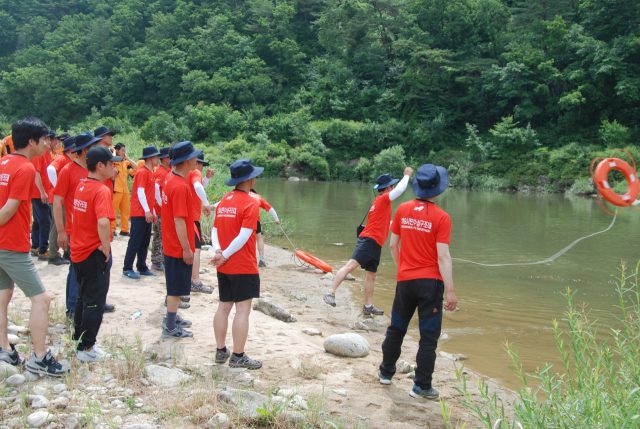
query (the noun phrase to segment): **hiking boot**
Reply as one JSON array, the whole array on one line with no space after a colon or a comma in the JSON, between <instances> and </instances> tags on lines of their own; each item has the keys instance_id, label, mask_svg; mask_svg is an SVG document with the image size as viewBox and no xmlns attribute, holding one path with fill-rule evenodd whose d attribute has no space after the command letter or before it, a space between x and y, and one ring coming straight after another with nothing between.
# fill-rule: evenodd
<instances>
[{"instance_id":1,"label":"hiking boot","mask_svg":"<svg viewBox=\"0 0 640 429\"><path fill-rule=\"evenodd\" d=\"M231 356L229 362L229 368L256 370L262 368L262 362L257 360L253 360L248 357L245 352L241 357L236 357L233 353Z\"/></svg>"},{"instance_id":2,"label":"hiking boot","mask_svg":"<svg viewBox=\"0 0 640 429\"><path fill-rule=\"evenodd\" d=\"M335 294L327 292L324 296L323 298L326 303L331 306L334 307L336 306L335 295Z\"/></svg>"},{"instance_id":3,"label":"hiking boot","mask_svg":"<svg viewBox=\"0 0 640 429\"><path fill-rule=\"evenodd\" d=\"M192 279L191 284L191 292L198 292L203 293L210 294L214 291L212 289L207 287L200 281L194 282Z\"/></svg>"},{"instance_id":4,"label":"hiking boot","mask_svg":"<svg viewBox=\"0 0 640 429\"><path fill-rule=\"evenodd\" d=\"M220 365L224 364L231 355L231 351L227 348L225 347L224 351L218 350L216 351L215 362L215 363Z\"/></svg>"},{"instance_id":5,"label":"hiking boot","mask_svg":"<svg viewBox=\"0 0 640 429\"><path fill-rule=\"evenodd\" d=\"M36 358L35 352L25 366L26 370L35 374L46 375L56 377L60 377L69 372L71 369L64 369L60 363L52 356L50 350L48 350L44 357L40 359Z\"/></svg>"},{"instance_id":6,"label":"hiking boot","mask_svg":"<svg viewBox=\"0 0 640 429\"><path fill-rule=\"evenodd\" d=\"M63 253L63 258L70 262L71 262L70 258L70 254L68 250L65 250Z\"/></svg>"},{"instance_id":7,"label":"hiking boot","mask_svg":"<svg viewBox=\"0 0 640 429\"><path fill-rule=\"evenodd\" d=\"M103 362L107 359L111 357L111 355L106 353L100 349L99 349L97 344L94 344L91 350L77 351L77 359L82 362Z\"/></svg>"},{"instance_id":8,"label":"hiking boot","mask_svg":"<svg viewBox=\"0 0 640 429\"><path fill-rule=\"evenodd\" d=\"M258 267L265 267L268 265L263 261L265 260L260 260L258 264Z\"/></svg>"},{"instance_id":9,"label":"hiking boot","mask_svg":"<svg viewBox=\"0 0 640 429\"><path fill-rule=\"evenodd\" d=\"M424 390L419 387L414 385L413 389L410 393L410 396L416 398L422 398L430 400L439 400L439 392L432 387L428 390Z\"/></svg>"},{"instance_id":10,"label":"hiking boot","mask_svg":"<svg viewBox=\"0 0 640 429\"><path fill-rule=\"evenodd\" d=\"M183 329L180 325L176 324L176 326L173 330L169 330L163 325L162 331L161 338L176 338L176 339L193 337L193 332L189 331Z\"/></svg>"},{"instance_id":11,"label":"hiking boot","mask_svg":"<svg viewBox=\"0 0 640 429\"><path fill-rule=\"evenodd\" d=\"M182 300L183 297L181 295L181 300L179 303L179 309L186 309L190 308L190 304L187 303ZM164 305L166 308L167 304L167 299L165 296L165 300Z\"/></svg>"},{"instance_id":12,"label":"hiking boot","mask_svg":"<svg viewBox=\"0 0 640 429\"><path fill-rule=\"evenodd\" d=\"M57 257L55 258L51 258L48 260L48 264L51 265L61 266L62 265L67 265L71 263L67 260L61 257Z\"/></svg>"},{"instance_id":13,"label":"hiking boot","mask_svg":"<svg viewBox=\"0 0 640 429\"><path fill-rule=\"evenodd\" d=\"M75 312L70 310L67 310L66 312L66 316L73 324L74 322Z\"/></svg>"},{"instance_id":14,"label":"hiking boot","mask_svg":"<svg viewBox=\"0 0 640 429\"><path fill-rule=\"evenodd\" d=\"M36 256L38 256L39 250L39 248L35 247L37 248L31 248L30 251L31 255Z\"/></svg>"},{"instance_id":15,"label":"hiking boot","mask_svg":"<svg viewBox=\"0 0 640 429\"><path fill-rule=\"evenodd\" d=\"M139 271L139 275L142 276L156 277L157 275L152 272L152 271L148 269L145 271Z\"/></svg>"},{"instance_id":16,"label":"hiking boot","mask_svg":"<svg viewBox=\"0 0 640 429\"><path fill-rule=\"evenodd\" d=\"M151 269L157 271L164 272L164 265L162 264L152 264L151 267Z\"/></svg>"},{"instance_id":17,"label":"hiking boot","mask_svg":"<svg viewBox=\"0 0 640 429\"><path fill-rule=\"evenodd\" d=\"M50 252L46 251L43 253L38 253L38 260L44 261L48 261L49 259L49 253Z\"/></svg>"},{"instance_id":18,"label":"hiking boot","mask_svg":"<svg viewBox=\"0 0 640 429\"><path fill-rule=\"evenodd\" d=\"M128 232L124 232L120 231L119 235L122 236L129 237L132 235ZM115 232L114 233L115 235Z\"/></svg>"},{"instance_id":19,"label":"hiking boot","mask_svg":"<svg viewBox=\"0 0 640 429\"><path fill-rule=\"evenodd\" d=\"M104 313L108 313L115 312L115 305L105 304Z\"/></svg>"},{"instance_id":20,"label":"hiking boot","mask_svg":"<svg viewBox=\"0 0 640 429\"><path fill-rule=\"evenodd\" d=\"M133 270L126 270L128 271L123 271L123 276L127 277L131 279L140 279L140 275Z\"/></svg>"},{"instance_id":21,"label":"hiking boot","mask_svg":"<svg viewBox=\"0 0 640 429\"><path fill-rule=\"evenodd\" d=\"M384 376L381 371L379 371L378 376L380 383L384 385L390 385L392 381L392 377Z\"/></svg>"},{"instance_id":22,"label":"hiking boot","mask_svg":"<svg viewBox=\"0 0 640 429\"><path fill-rule=\"evenodd\" d=\"M186 303L190 302L190 296L180 296L180 301L182 302L186 302Z\"/></svg>"},{"instance_id":23,"label":"hiking boot","mask_svg":"<svg viewBox=\"0 0 640 429\"><path fill-rule=\"evenodd\" d=\"M13 344L10 344L11 351L6 350L0 347L0 360L14 366L23 366L25 362L25 359L20 357L18 353Z\"/></svg>"},{"instance_id":24,"label":"hiking boot","mask_svg":"<svg viewBox=\"0 0 640 429\"><path fill-rule=\"evenodd\" d=\"M184 319L178 314L177 313L175 323L180 326L184 328L187 328L192 326L192 322L188 320ZM166 327L166 323L167 319L165 315L161 326L163 329Z\"/></svg>"},{"instance_id":25,"label":"hiking boot","mask_svg":"<svg viewBox=\"0 0 640 429\"><path fill-rule=\"evenodd\" d=\"M384 315L384 310L377 309L374 305L368 306L364 305L362 309L362 313L365 315L371 315L373 316Z\"/></svg>"}]
</instances>

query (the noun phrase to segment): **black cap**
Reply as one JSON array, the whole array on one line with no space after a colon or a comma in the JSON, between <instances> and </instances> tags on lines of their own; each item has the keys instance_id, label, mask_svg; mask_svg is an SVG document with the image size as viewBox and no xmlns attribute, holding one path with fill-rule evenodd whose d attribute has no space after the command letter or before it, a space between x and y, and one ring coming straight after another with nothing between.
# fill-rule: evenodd
<instances>
[{"instance_id":1,"label":"black cap","mask_svg":"<svg viewBox=\"0 0 640 429\"><path fill-rule=\"evenodd\" d=\"M58 135L58 139L62 141L66 140L67 139L72 136L67 132L65 132Z\"/></svg>"},{"instance_id":2,"label":"black cap","mask_svg":"<svg viewBox=\"0 0 640 429\"><path fill-rule=\"evenodd\" d=\"M55 131L49 130L49 131L46 135L45 133L45 138L53 138L57 137L57 133L56 135Z\"/></svg>"},{"instance_id":3,"label":"black cap","mask_svg":"<svg viewBox=\"0 0 640 429\"><path fill-rule=\"evenodd\" d=\"M105 163L109 161L117 162L122 161L123 158L119 156L114 156L108 148L104 146L97 146L92 148L87 152L86 161L87 165L97 164L99 162Z\"/></svg>"},{"instance_id":4,"label":"black cap","mask_svg":"<svg viewBox=\"0 0 640 429\"><path fill-rule=\"evenodd\" d=\"M101 126L95 130L93 134L97 137L102 137L106 135L114 136L116 133L109 130L109 128L105 126Z\"/></svg>"},{"instance_id":5,"label":"black cap","mask_svg":"<svg viewBox=\"0 0 640 429\"><path fill-rule=\"evenodd\" d=\"M205 160L204 157L204 153L202 152L198 154L197 158L198 162L200 162L204 164L204 166L208 166L211 164Z\"/></svg>"}]
</instances>

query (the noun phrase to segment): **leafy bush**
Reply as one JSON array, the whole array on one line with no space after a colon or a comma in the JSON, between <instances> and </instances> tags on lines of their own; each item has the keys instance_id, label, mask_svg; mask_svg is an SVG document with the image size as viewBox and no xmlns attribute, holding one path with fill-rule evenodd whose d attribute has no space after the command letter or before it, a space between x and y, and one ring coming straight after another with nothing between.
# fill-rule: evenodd
<instances>
[{"instance_id":1,"label":"leafy bush","mask_svg":"<svg viewBox=\"0 0 640 429\"><path fill-rule=\"evenodd\" d=\"M484 175L474 175L470 176L469 181L470 187L479 190L493 190L506 189L511 186L508 180L504 178L500 178L490 175L486 174Z\"/></svg>"},{"instance_id":2,"label":"leafy bush","mask_svg":"<svg viewBox=\"0 0 640 429\"><path fill-rule=\"evenodd\" d=\"M313 155L310 153L297 149L292 152L292 162L296 167L300 168L305 175L312 177L317 177L324 180L329 180L329 166L327 161L323 158L319 156Z\"/></svg>"},{"instance_id":3,"label":"leafy bush","mask_svg":"<svg viewBox=\"0 0 640 429\"><path fill-rule=\"evenodd\" d=\"M242 139L237 139L229 142L225 144L224 148L224 152L237 157L250 150L251 148L250 144L246 140Z\"/></svg>"},{"instance_id":4,"label":"leafy bush","mask_svg":"<svg viewBox=\"0 0 640 429\"><path fill-rule=\"evenodd\" d=\"M187 126L179 126L174 122L174 118L169 113L161 112L156 115L151 117L145 122L140 131L141 138L149 142L156 142L164 144L170 144L175 141L190 140L190 132Z\"/></svg>"},{"instance_id":5,"label":"leafy bush","mask_svg":"<svg viewBox=\"0 0 640 429\"><path fill-rule=\"evenodd\" d=\"M627 127L623 125L618 123L617 120L610 122L607 120L603 120L600 127L599 132L600 139L609 147L613 147L615 148L622 147L628 140L629 135Z\"/></svg>"},{"instance_id":6,"label":"leafy bush","mask_svg":"<svg viewBox=\"0 0 640 429\"><path fill-rule=\"evenodd\" d=\"M355 169L355 172L358 176L361 181L368 181L371 177L372 170L372 166L370 162L367 158L361 157Z\"/></svg>"},{"instance_id":7,"label":"leafy bush","mask_svg":"<svg viewBox=\"0 0 640 429\"><path fill-rule=\"evenodd\" d=\"M372 180L375 180L378 176L386 173L390 173L392 177L398 178L402 176L405 166L405 154L404 149L400 146L394 146L384 150L374 157L371 176Z\"/></svg>"},{"instance_id":8,"label":"leafy bush","mask_svg":"<svg viewBox=\"0 0 640 429\"><path fill-rule=\"evenodd\" d=\"M595 189L591 184L589 179L583 179L578 178L574 182L570 188L566 192L567 194L574 195L584 195L591 194L595 193Z\"/></svg>"}]
</instances>

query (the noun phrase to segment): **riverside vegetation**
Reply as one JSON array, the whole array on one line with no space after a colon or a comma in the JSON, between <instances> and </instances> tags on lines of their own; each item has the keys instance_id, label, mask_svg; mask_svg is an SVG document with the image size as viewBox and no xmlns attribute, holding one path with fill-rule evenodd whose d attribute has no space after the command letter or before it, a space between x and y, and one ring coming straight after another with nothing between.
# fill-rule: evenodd
<instances>
[{"instance_id":1,"label":"riverside vegetation","mask_svg":"<svg viewBox=\"0 0 640 429\"><path fill-rule=\"evenodd\" d=\"M253 0L242 2L187 0L27 0L19 2L4 0L0 9L2 19L0 55L0 121L5 125L21 115L36 115L59 131L85 122L86 116L102 116L103 123L120 132L138 132L142 141L163 144L186 138L206 145L209 156L219 165L243 155L266 167L266 176L302 175L323 180L369 180L382 171L400 175L402 160L415 166L428 161L450 168L453 186L489 189L594 192L588 181L588 165L593 157L610 153L609 148L627 147L636 156L640 126L640 93L639 2L621 0L563 0L552 2L532 0Z\"/></svg>"}]
</instances>

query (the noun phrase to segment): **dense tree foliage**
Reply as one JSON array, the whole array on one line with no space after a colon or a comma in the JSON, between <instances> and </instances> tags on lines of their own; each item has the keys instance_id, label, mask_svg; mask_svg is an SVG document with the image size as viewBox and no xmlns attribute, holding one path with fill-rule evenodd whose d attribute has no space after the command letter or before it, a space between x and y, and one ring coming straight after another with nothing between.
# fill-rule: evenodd
<instances>
[{"instance_id":1,"label":"dense tree foliage","mask_svg":"<svg viewBox=\"0 0 640 429\"><path fill-rule=\"evenodd\" d=\"M142 138L164 142L185 138L208 144L218 157L250 154L272 164L269 171L276 176L293 167L319 178L361 179L376 172L374 154L400 145L404 155L417 161L438 160L457 169L508 178L510 185L537 180L540 175L549 175L550 154L570 147L586 156L605 147L635 143L640 135L640 1L621 0L193 0L0 0L0 114L5 122L26 114L38 115L51 126L65 129L84 120L92 111L141 128Z\"/></svg>"}]
</instances>

